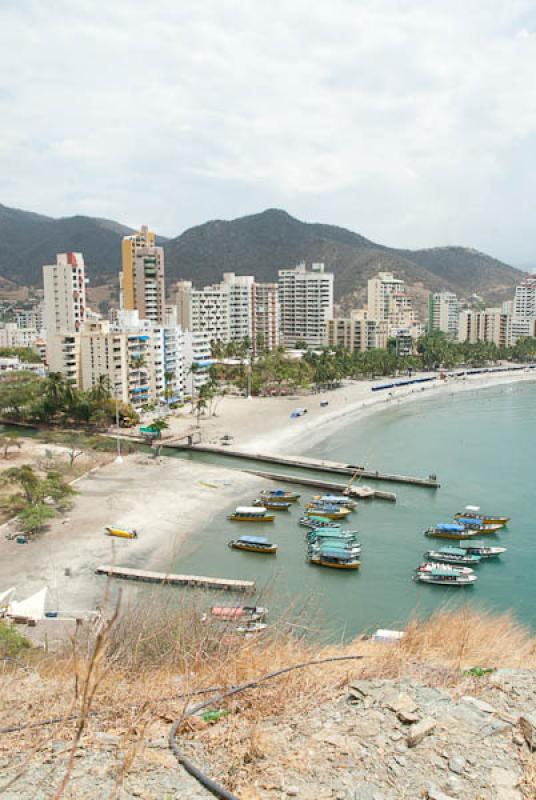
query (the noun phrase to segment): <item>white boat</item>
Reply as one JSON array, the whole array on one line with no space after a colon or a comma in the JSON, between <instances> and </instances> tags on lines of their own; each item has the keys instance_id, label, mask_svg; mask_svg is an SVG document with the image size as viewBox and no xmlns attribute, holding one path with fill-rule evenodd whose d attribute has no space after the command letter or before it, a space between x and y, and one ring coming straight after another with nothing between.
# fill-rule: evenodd
<instances>
[{"instance_id":1,"label":"white boat","mask_svg":"<svg viewBox=\"0 0 536 800\"><path fill-rule=\"evenodd\" d=\"M477 576L473 574L464 575L450 569L445 569L443 564L440 569L434 569L429 572L417 572L414 576L414 580L419 582L447 586L464 586L474 584L477 580Z\"/></svg>"},{"instance_id":2,"label":"white boat","mask_svg":"<svg viewBox=\"0 0 536 800\"><path fill-rule=\"evenodd\" d=\"M448 571L452 571L458 574L467 575L473 574L474 570L468 567L460 566L449 564L429 562L424 562L415 570L418 572L424 572L428 573L433 571L435 569L442 569Z\"/></svg>"},{"instance_id":3,"label":"white boat","mask_svg":"<svg viewBox=\"0 0 536 800\"><path fill-rule=\"evenodd\" d=\"M488 546L484 541L478 540L479 541L464 542L460 542L458 546L469 554L479 556L482 558L489 558L496 557L506 552L507 548L498 546Z\"/></svg>"}]
</instances>

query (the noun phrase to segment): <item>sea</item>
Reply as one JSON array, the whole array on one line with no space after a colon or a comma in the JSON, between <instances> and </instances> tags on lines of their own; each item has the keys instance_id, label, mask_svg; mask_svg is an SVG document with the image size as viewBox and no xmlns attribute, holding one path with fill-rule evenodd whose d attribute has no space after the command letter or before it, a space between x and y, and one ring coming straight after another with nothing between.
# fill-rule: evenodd
<instances>
[{"instance_id":1,"label":"sea","mask_svg":"<svg viewBox=\"0 0 536 800\"><path fill-rule=\"evenodd\" d=\"M270 607L271 620L280 617L288 624L314 631L331 640L345 640L378 628L403 629L412 616L426 617L436 611L467 604L496 613L511 612L517 620L536 630L536 383L523 382L436 396L397 405L396 399L373 415L346 419L342 427L327 429L325 437L310 449L302 448L301 454L421 477L436 473L441 487L437 489L378 483L374 486L397 492L396 504L380 500L362 501L343 527L357 528L362 548L360 571L329 570L310 565L305 558L304 528L299 526L300 507L316 492L301 488L301 501L288 513L277 513L274 525L233 524L220 514L212 519L171 566L177 572L256 580L259 602ZM485 513L510 515L511 521L499 535L486 535L486 541L508 548L500 558L480 563L477 569L478 580L474 586L459 588L420 585L411 579L427 548L449 543L423 536L424 528L448 520L467 505L478 505ZM233 551L226 544L238 535L263 533L280 546L275 557ZM188 457L215 463L214 457L197 454ZM255 497L238 497L236 504L250 503ZM224 466L234 465L222 457Z\"/></svg>"}]
</instances>

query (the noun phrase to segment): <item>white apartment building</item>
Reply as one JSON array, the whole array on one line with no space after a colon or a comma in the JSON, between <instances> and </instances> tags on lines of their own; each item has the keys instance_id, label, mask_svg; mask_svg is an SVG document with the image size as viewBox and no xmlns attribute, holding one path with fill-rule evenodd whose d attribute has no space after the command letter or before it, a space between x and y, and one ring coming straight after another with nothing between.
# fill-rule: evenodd
<instances>
[{"instance_id":1,"label":"white apartment building","mask_svg":"<svg viewBox=\"0 0 536 800\"><path fill-rule=\"evenodd\" d=\"M15 319L17 327L21 329L35 329L40 333L45 327L45 316L44 303L36 303L27 307L20 307L15 309Z\"/></svg>"},{"instance_id":2,"label":"white apartment building","mask_svg":"<svg viewBox=\"0 0 536 800\"><path fill-rule=\"evenodd\" d=\"M457 296L451 292L436 292L429 295L429 311L428 328L429 332L436 331L440 331L453 338L457 338L458 332L459 305Z\"/></svg>"},{"instance_id":3,"label":"white apartment building","mask_svg":"<svg viewBox=\"0 0 536 800\"><path fill-rule=\"evenodd\" d=\"M56 264L43 266L45 315L47 334L47 358L50 371L60 372L77 385L80 379L80 363L76 361L80 351L78 338L86 314L86 284L83 254L71 252L57 255Z\"/></svg>"},{"instance_id":4,"label":"white apartment building","mask_svg":"<svg viewBox=\"0 0 536 800\"><path fill-rule=\"evenodd\" d=\"M343 347L349 350L364 352L373 349L386 346L388 334L386 321L378 321L374 319L370 319L367 311L359 309L352 311L349 318L338 317L327 321L326 326L326 344L331 347Z\"/></svg>"},{"instance_id":5,"label":"white apartment building","mask_svg":"<svg viewBox=\"0 0 536 800\"><path fill-rule=\"evenodd\" d=\"M81 387L87 391L98 385L101 375L108 378L111 391L114 397L123 402L129 402L129 374L126 335L122 332L111 329L110 322L106 320L94 320L84 323L80 336Z\"/></svg>"},{"instance_id":6,"label":"white apartment building","mask_svg":"<svg viewBox=\"0 0 536 800\"><path fill-rule=\"evenodd\" d=\"M180 281L177 285L176 297L177 315L178 322L184 331L205 333L210 341L230 342L230 306L229 287L222 284L204 287L203 289L194 289L191 281Z\"/></svg>"},{"instance_id":7,"label":"white apartment building","mask_svg":"<svg viewBox=\"0 0 536 800\"><path fill-rule=\"evenodd\" d=\"M182 399L184 392L184 333L179 325L165 325L160 327L154 327L152 333L153 362L154 374L153 379L155 398L158 402L166 404L177 402Z\"/></svg>"},{"instance_id":8,"label":"white apartment building","mask_svg":"<svg viewBox=\"0 0 536 800\"><path fill-rule=\"evenodd\" d=\"M15 323L6 323L1 325L0 330L0 347L6 348L28 348L33 346L35 341L39 338L39 331L35 328L24 328L20 327Z\"/></svg>"},{"instance_id":9,"label":"white apartment building","mask_svg":"<svg viewBox=\"0 0 536 800\"><path fill-rule=\"evenodd\" d=\"M386 320L397 311L408 311L411 307L411 300L407 295L404 281L394 277L392 273L381 272L376 276L368 280L367 306L370 319Z\"/></svg>"},{"instance_id":10,"label":"white apartment building","mask_svg":"<svg viewBox=\"0 0 536 800\"><path fill-rule=\"evenodd\" d=\"M279 347L281 342L280 330L281 326L281 316L279 296L279 287L277 283L253 283L253 305L251 338L254 355L263 350L271 351Z\"/></svg>"},{"instance_id":11,"label":"white apartment building","mask_svg":"<svg viewBox=\"0 0 536 800\"><path fill-rule=\"evenodd\" d=\"M229 315L229 341L241 342L245 339L252 340L254 305L254 276L238 276L233 273L224 273L221 288L228 291Z\"/></svg>"},{"instance_id":12,"label":"white apartment building","mask_svg":"<svg viewBox=\"0 0 536 800\"><path fill-rule=\"evenodd\" d=\"M139 232L123 238L121 247L122 259L122 270L120 278L122 307L126 310L137 310L141 319L148 320L156 324L162 324L164 320L165 297L164 254L163 248L156 245L156 235L144 225Z\"/></svg>"},{"instance_id":13,"label":"white apartment building","mask_svg":"<svg viewBox=\"0 0 536 800\"><path fill-rule=\"evenodd\" d=\"M512 315L509 321L509 326L508 343L513 346L519 338L532 336L536 335L536 277L526 277L521 284L517 285L513 302Z\"/></svg>"},{"instance_id":14,"label":"white apartment building","mask_svg":"<svg viewBox=\"0 0 536 800\"><path fill-rule=\"evenodd\" d=\"M324 345L326 322L333 317L333 274L324 272L324 263L312 264L310 272L303 262L294 268L279 270L279 293L281 308L281 328L284 345L290 347L296 347L296 342L305 341L310 347L318 347Z\"/></svg>"},{"instance_id":15,"label":"white apartment building","mask_svg":"<svg viewBox=\"0 0 536 800\"><path fill-rule=\"evenodd\" d=\"M213 363L210 344L211 340L206 332L195 331L184 331L184 351L183 384L185 397L192 398L196 396L201 386L207 382L209 377L208 370Z\"/></svg>"}]
</instances>

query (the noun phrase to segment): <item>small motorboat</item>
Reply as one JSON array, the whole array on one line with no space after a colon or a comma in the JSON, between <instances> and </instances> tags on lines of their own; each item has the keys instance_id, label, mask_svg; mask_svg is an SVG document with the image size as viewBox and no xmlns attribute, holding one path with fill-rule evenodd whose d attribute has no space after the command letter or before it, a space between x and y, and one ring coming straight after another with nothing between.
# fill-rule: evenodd
<instances>
[{"instance_id":1,"label":"small motorboat","mask_svg":"<svg viewBox=\"0 0 536 800\"><path fill-rule=\"evenodd\" d=\"M496 557L506 552L507 548L503 547L486 545L484 541L473 541L471 542L460 542L459 547L469 554L478 556L481 558L491 558Z\"/></svg>"},{"instance_id":2,"label":"small motorboat","mask_svg":"<svg viewBox=\"0 0 536 800\"><path fill-rule=\"evenodd\" d=\"M107 535L121 538L134 539L138 538L137 530L133 530L123 529L109 526L104 528Z\"/></svg>"},{"instance_id":3,"label":"small motorboat","mask_svg":"<svg viewBox=\"0 0 536 800\"><path fill-rule=\"evenodd\" d=\"M267 629L268 625L262 622L247 622L236 628L236 632L245 635L250 635L259 633Z\"/></svg>"},{"instance_id":4,"label":"small motorboat","mask_svg":"<svg viewBox=\"0 0 536 800\"><path fill-rule=\"evenodd\" d=\"M343 519L353 512L349 509L342 507L330 505L324 506L316 506L312 508L306 508L306 516L320 516L332 520L336 520Z\"/></svg>"},{"instance_id":5,"label":"small motorboat","mask_svg":"<svg viewBox=\"0 0 536 800\"><path fill-rule=\"evenodd\" d=\"M349 542L356 542L357 531L349 530L348 531L330 528L323 528L319 529L312 529L306 533L306 540L310 543L321 541L325 539L334 539Z\"/></svg>"},{"instance_id":6,"label":"small motorboat","mask_svg":"<svg viewBox=\"0 0 536 800\"><path fill-rule=\"evenodd\" d=\"M459 517L457 520L457 524L463 525L466 530L471 530L479 532L483 534L486 533L496 533L504 527L503 523L486 523L479 519L475 519L470 517Z\"/></svg>"},{"instance_id":7,"label":"small motorboat","mask_svg":"<svg viewBox=\"0 0 536 800\"><path fill-rule=\"evenodd\" d=\"M265 506L255 506L249 507L243 506L239 506L232 514L228 516L228 519L232 521L249 522L273 522L276 517L272 514L268 514Z\"/></svg>"},{"instance_id":8,"label":"small motorboat","mask_svg":"<svg viewBox=\"0 0 536 800\"><path fill-rule=\"evenodd\" d=\"M282 501L295 502L300 499L300 495L296 492L284 490L284 489L279 488L274 490L261 490L259 494L263 499L277 500Z\"/></svg>"},{"instance_id":9,"label":"small motorboat","mask_svg":"<svg viewBox=\"0 0 536 800\"><path fill-rule=\"evenodd\" d=\"M211 617L215 620L224 622L231 621L235 621L239 622L246 621L261 621L268 615L268 609L264 607L250 606L213 606L210 610Z\"/></svg>"},{"instance_id":10,"label":"small motorboat","mask_svg":"<svg viewBox=\"0 0 536 800\"><path fill-rule=\"evenodd\" d=\"M486 514L481 511L479 506L472 506L468 505L463 512L459 512L454 515L454 519L465 518L469 518L480 521L485 524L499 524L504 527L510 521L510 517L498 515L492 515Z\"/></svg>"},{"instance_id":11,"label":"small motorboat","mask_svg":"<svg viewBox=\"0 0 536 800\"><path fill-rule=\"evenodd\" d=\"M431 561L449 564L476 566L480 561L480 556L468 553L465 549L449 546L434 550L429 550L424 555L425 558Z\"/></svg>"},{"instance_id":12,"label":"small motorboat","mask_svg":"<svg viewBox=\"0 0 536 800\"><path fill-rule=\"evenodd\" d=\"M417 572L412 579L419 582L447 586L463 586L475 584L477 577L475 574L464 575L455 570L442 567L433 569L429 572Z\"/></svg>"},{"instance_id":13,"label":"small motorboat","mask_svg":"<svg viewBox=\"0 0 536 800\"><path fill-rule=\"evenodd\" d=\"M310 529L335 528L339 528L342 526L338 523L336 523L326 517L314 515L309 516L300 517L299 525Z\"/></svg>"},{"instance_id":14,"label":"small motorboat","mask_svg":"<svg viewBox=\"0 0 536 800\"><path fill-rule=\"evenodd\" d=\"M352 554L347 554L339 550L328 548L321 548L319 552L314 554L309 555L309 561L311 564L329 568L349 570L358 570L360 566L360 561Z\"/></svg>"},{"instance_id":15,"label":"small motorboat","mask_svg":"<svg viewBox=\"0 0 536 800\"><path fill-rule=\"evenodd\" d=\"M290 501L284 501L269 499L258 498L254 501L253 505L256 507L264 507L269 510L280 511L288 511L292 504Z\"/></svg>"},{"instance_id":16,"label":"small motorboat","mask_svg":"<svg viewBox=\"0 0 536 800\"><path fill-rule=\"evenodd\" d=\"M416 568L416 572L431 572L436 569L451 570L457 574L468 575L474 572L472 568L460 565L444 564L432 562L424 562Z\"/></svg>"},{"instance_id":17,"label":"small motorboat","mask_svg":"<svg viewBox=\"0 0 536 800\"><path fill-rule=\"evenodd\" d=\"M312 504L319 504L340 505L354 510L358 505L356 501L344 495L317 495L312 498Z\"/></svg>"},{"instance_id":18,"label":"small motorboat","mask_svg":"<svg viewBox=\"0 0 536 800\"><path fill-rule=\"evenodd\" d=\"M361 554L361 545L358 543L348 543L325 540L321 542L314 544L313 543L309 544L307 549L308 555L318 555L324 550L328 549L339 552L344 555L352 555L356 557Z\"/></svg>"},{"instance_id":19,"label":"small motorboat","mask_svg":"<svg viewBox=\"0 0 536 800\"><path fill-rule=\"evenodd\" d=\"M277 552L278 546L272 543L265 537L243 536L236 540L232 540L227 544L231 548L250 552L266 554L274 554Z\"/></svg>"},{"instance_id":20,"label":"small motorboat","mask_svg":"<svg viewBox=\"0 0 536 800\"><path fill-rule=\"evenodd\" d=\"M437 525L429 528L424 531L424 534L429 537L452 539L460 540L461 539L469 539L477 535L477 531L467 529L463 526L457 523L441 523Z\"/></svg>"}]
</instances>

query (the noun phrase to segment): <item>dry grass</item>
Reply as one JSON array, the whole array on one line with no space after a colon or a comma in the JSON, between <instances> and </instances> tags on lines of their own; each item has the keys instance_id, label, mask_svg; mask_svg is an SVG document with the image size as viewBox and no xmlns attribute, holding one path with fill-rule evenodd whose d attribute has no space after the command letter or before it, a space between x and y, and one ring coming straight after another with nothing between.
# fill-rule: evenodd
<instances>
[{"instance_id":1,"label":"dry grass","mask_svg":"<svg viewBox=\"0 0 536 800\"><path fill-rule=\"evenodd\" d=\"M18 670L0 673L0 695L4 700L0 712L0 727L76 713L77 720L0 737L0 758L13 752L33 758L50 757L50 741L77 742L76 730L84 744L91 744L96 731L108 731L123 737L124 768L118 779L136 765L135 757L143 750L143 739L166 735L170 722L204 697L194 694L205 688L234 686L288 665L335 655L362 654L364 660L311 667L293 672L213 706L230 712L223 722L211 726L197 717L183 727L184 737L201 737L208 756L225 751L228 768L226 782L229 787L246 786L248 777L270 760L270 740L262 729L263 721L302 712L339 695L351 678L412 676L432 685L459 685L477 692L485 683L462 675L465 669L476 666L536 668L536 639L507 615L497 617L465 608L456 612L438 613L425 622L412 620L400 645L389 646L358 640L346 646L320 646L308 637L297 638L288 632L296 629L295 620L287 618L261 638L244 639L236 636L231 629L201 622L201 604L163 605L156 601L124 610L101 644L95 668L94 639L80 637L64 654L39 658L28 674ZM525 781L528 788L536 783L536 765L532 757L525 764ZM89 712L80 731L80 712ZM89 681L92 701L87 702Z\"/></svg>"}]
</instances>

